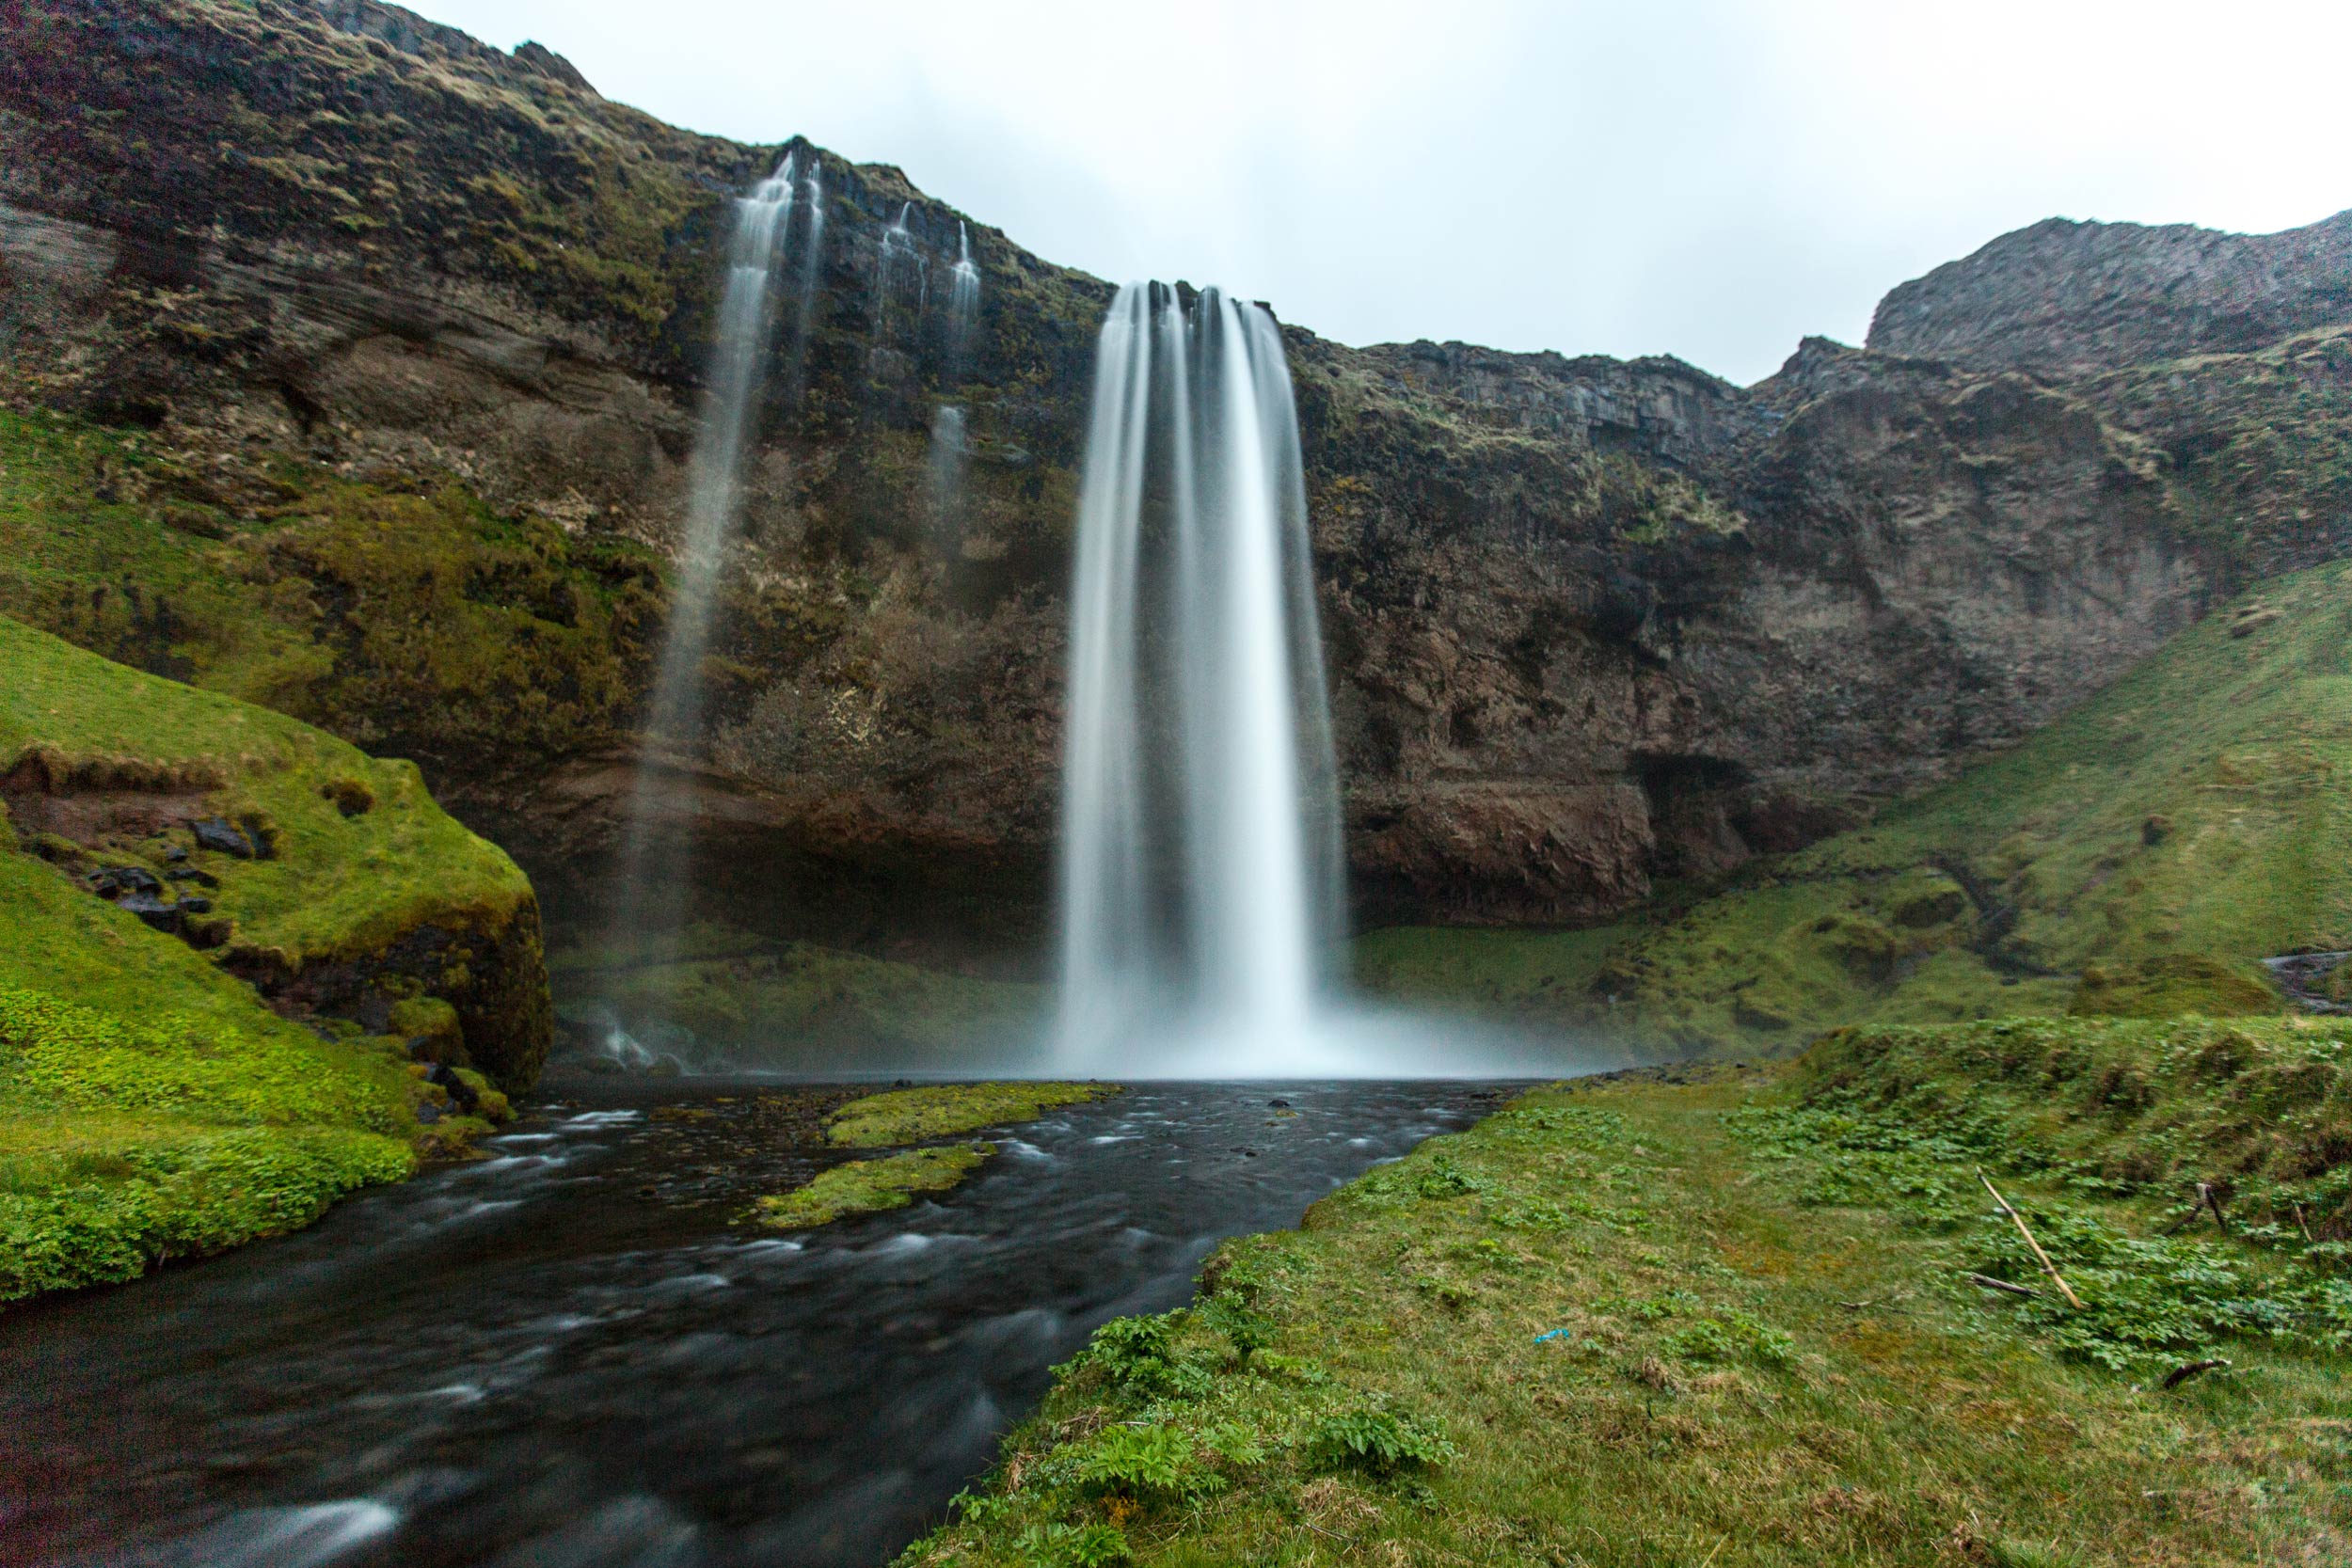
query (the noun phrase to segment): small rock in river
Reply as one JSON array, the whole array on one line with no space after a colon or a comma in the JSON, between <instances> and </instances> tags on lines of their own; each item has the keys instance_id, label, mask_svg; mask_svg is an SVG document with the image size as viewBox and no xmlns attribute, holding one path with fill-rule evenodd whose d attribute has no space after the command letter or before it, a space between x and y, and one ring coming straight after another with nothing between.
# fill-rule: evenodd
<instances>
[{"instance_id":1,"label":"small rock in river","mask_svg":"<svg viewBox=\"0 0 2352 1568\"><path fill-rule=\"evenodd\" d=\"M1278 1098L1269 1101L1267 1104L1269 1109L1286 1110L1291 1108L1291 1103L1286 1100Z\"/></svg>"}]
</instances>

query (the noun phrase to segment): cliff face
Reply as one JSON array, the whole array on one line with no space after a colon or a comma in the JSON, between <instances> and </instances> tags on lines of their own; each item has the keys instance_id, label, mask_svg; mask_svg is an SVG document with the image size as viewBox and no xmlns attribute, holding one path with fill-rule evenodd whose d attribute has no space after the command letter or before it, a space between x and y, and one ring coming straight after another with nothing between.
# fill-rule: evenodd
<instances>
[{"instance_id":1,"label":"cliff face","mask_svg":"<svg viewBox=\"0 0 2352 1568\"><path fill-rule=\"evenodd\" d=\"M2030 230L1891 295L1866 352L1808 341L1777 376L1742 391L1676 360L1567 359L1425 343L1351 350L1289 326L1358 894L1369 916L1481 921L1584 920L1643 897L1655 876L1705 874L1812 839L2076 703L2196 616L2229 579L2342 548L2351 509L2341 219L2293 245L2160 231ZM561 888L611 846L656 613L650 563L675 545L729 201L783 154L684 134L599 97L555 55L499 52L366 0L29 0L0 18L0 341L11 399L140 434L126 505L206 508L247 568L255 610L314 657L263 700L419 757L441 796ZM1111 291L970 223L983 301L975 341L958 352L940 309L960 220L896 172L800 147L824 172L826 225L806 333L784 311L711 675L720 721L707 756L673 758L675 808L756 891L872 936L926 921L1023 932L1002 906L1042 901L1054 812L1068 548L1094 330ZM138 598L136 574L106 562L0 589L0 606L117 654L230 689L253 678L185 599ZM2219 293L2260 293L2217 360L2221 307L2181 306L2187 338L2130 338L2128 299L2197 246L2262 245L2261 260L2198 263ZM408 501L352 500L453 485L469 522L445 597L405 601L396 573ZM405 649L493 609L506 667L471 654L462 703L497 720L453 731ZM905 206L918 262L884 264L880 237ZM337 548L281 546L315 536L329 490L346 498ZM2086 304L2069 245L2113 280ZM942 402L966 410L961 440L931 431ZM2152 362L2203 351L2194 373Z\"/></svg>"}]
</instances>

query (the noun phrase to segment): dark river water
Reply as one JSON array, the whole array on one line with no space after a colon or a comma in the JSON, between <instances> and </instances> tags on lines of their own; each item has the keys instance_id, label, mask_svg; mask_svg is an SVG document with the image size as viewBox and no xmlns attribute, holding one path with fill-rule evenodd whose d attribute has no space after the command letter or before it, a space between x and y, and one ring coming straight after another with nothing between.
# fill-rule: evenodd
<instances>
[{"instance_id":1,"label":"dark river water","mask_svg":"<svg viewBox=\"0 0 2352 1568\"><path fill-rule=\"evenodd\" d=\"M591 1080L559 1085L482 1159L353 1198L309 1230L145 1279L0 1314L0 1563L592 1568L880 1563L937 1520L948 1497L991 1464L997 1436L1041 1397L1049 1371L1107 1317L1181 1305L1201 1260L1222 1236L1295 1225L1305 1206L1371 1164L1483 1115L1503 1091L1472 1083L1152 1084L1015 1129L964 1187L904 1210L788 1237L740 1224L749 1197L804 1179L813 1156L775 1136L754 1083Z\"/></svg>"}]
</instances>

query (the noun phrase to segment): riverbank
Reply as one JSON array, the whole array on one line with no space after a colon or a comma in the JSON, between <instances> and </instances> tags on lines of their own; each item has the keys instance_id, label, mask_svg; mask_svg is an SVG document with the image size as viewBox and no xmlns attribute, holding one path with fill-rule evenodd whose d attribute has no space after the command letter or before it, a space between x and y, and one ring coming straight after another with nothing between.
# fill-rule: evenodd
<instances>
[{"instance_id":1,"label":"riverbank","mask_svg":"<svg viewBox=\"0 0 2352 1568\"><path fill-rule=\"evenodd\" d=\"M1628 1568L1679 1564L2225 1564L2339 1561L2352 1546L2352 1404L2343 1063L2352 1032L2287 1022L2131 1024L2067 1021L1840 1034L1791 1069L1634 1075L1533 1093L1465 1134L1439 1138L1312 1207L1302 1228L1228 1243L1203 1271L1204 1293L1191 1311L1109 1326L1073 1362L953 1525L907 1551L901 1564L1518 1561ZM1979 1182L1979 1165L2016 1204L2084 1307L2074 1310ZM2195 1208L2197 1172L2237 1171L2219 1221Z\"/></svg>"}]
</instances>

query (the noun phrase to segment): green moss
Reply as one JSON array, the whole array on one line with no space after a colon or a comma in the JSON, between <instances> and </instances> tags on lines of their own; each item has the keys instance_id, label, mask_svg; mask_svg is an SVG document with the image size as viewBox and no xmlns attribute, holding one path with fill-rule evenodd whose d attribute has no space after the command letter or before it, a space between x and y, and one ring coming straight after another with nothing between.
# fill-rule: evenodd
<instances>
[{"instance_id":1,"label":"green moss","mask_svg":"<svg viewBox=\"0 0 2352 1568\"><path fill-rule=\"evenodd\" d=\"M124 663L296 716L370 750L416 757L454 778L492 777L612 742L632 720L647 632L658 611L658 572L644 550L609 536L572 537L545 518L501 519L460 487L410 495L345 481L310 465L283 465L266 507L223 492L150 438L54 416L0 411L0 610ZM315 781L353 816L368 808L364 772Z\"/></svg>"},{"instance_id":2,"label":"green moss","mask_svg":"<svg viewBox=\"0 0 2352 1568\"><path fill-rule=\"evenodd\" d=\"M328 1042L266 1010L250 990L182 943L73 886L47 864L0 849L0 1301L46 1290L130 1277L165 1258L203 1252L306 1223L342 1191L405 1175L413 1164L407 1075L398 1062L363 1045Z\"/></svg>"},{"instance_id":3,"label":"green moss","mask_svg":"<svg viewBox=\"0 0 2352 1568\"><path fill-rule=\"evenodd\" d=\"M379 762L294 720L119 666L0 617L0 768L11 809L0 839L0 1298L133 1275L162 1258L204 1251L307 1222L339 1193L411 1169L419 1095L400 1041L347 1034L329 1040L268 1010L252 987L176 936L151 928L73 880L94 864L195 871L217 884L163 882L166 889L203 887L230 936L211 951L235 968L312 980L352 963L402 989L402 1020L448 1030L471 1007L484 1036L529 1045L534 997L543 1050L546 994L530 886L503 855L438 813L409 765ZM504 955L506 964L451 983L445 946L415 975L384 955L421 928L484 934L479 955ZM187 822L216 817L237 824L266 859L200 847ZM350 817L321 788L321 780L364 780L378 804ZM30 830L52 814L70 832Z\"/></svg>"},{"instance_id":4,"label":"green moss","mask_svg":"<svg viewBox=\"0 0 2352 1568\"><path fill-rule=\"evenodd\" d=\"M851 1161L828 1168L803 1186L787 1193L759 1198L755 1214L761 1224L780 1228L803 1228L825 1225L843 1217L906 1207L914 1194L950 1190L996 1151L993 1144L976 1143L946 1148L911 1149L877 1160Z\"/></svg>"},{"instance_id":5,"label":"green moss","mask_svg":"<svg viewBox=\"0 0 2352 1568\"><path fill-rule=\"evenodd\" d=\"M1033 1119L1049 1108L1087 1101L1120 1092L1118 1085L1090 1083L1022 1082L932 1085L881 1093L851 1101L828 1118L827 1136L834 1145L860 1148L888 1147L955 1135L983 1128Z\"/></svg>"},{"instance_id":6,"label":"green moss","mask_svg":"<svg viewBox=\"0 0 2352 1568\"><path fill-rule=\"evenodd\" d=\"M2199 955L2185 954L2146 958L2134 963L2087 966L2069 1011L2078 1015L2129 1018L2168 1018L2189 1015L2221 1018L2275 1015L2284 1010L2279 991L2249 974Z\"/></svg>"}]
</instances>

